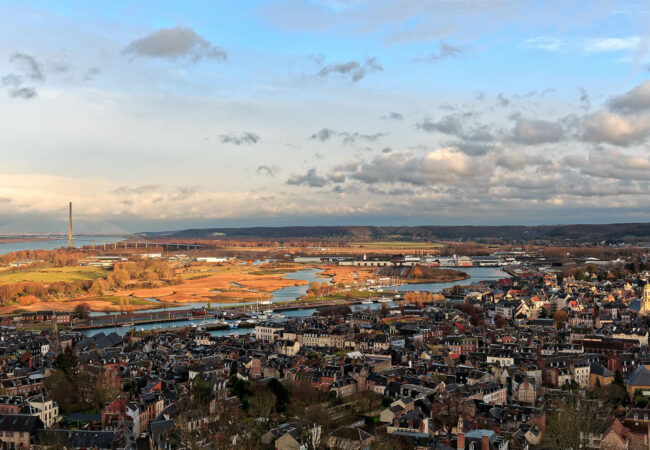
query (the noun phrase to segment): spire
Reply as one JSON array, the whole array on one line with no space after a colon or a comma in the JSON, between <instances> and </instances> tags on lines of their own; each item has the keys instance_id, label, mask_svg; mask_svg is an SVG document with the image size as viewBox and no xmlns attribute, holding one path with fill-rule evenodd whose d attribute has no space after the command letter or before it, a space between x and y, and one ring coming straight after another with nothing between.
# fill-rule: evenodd
<instances>
[{"instance_id":1,"label":"spire","mask_svg":"<svg viewBox=\"0 0 650 450\"><path fill-rule=\"evenodd\" d=\"M57 353L61 352L60 344L57 315L53 312L52 319L52 325L50 343L50 350Z\"/></svg>"}]
</instances>

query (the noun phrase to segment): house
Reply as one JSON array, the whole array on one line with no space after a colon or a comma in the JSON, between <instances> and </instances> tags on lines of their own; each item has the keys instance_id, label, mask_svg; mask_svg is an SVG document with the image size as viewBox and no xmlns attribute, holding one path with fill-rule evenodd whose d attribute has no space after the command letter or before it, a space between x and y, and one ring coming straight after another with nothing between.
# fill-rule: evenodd
<instances>
[{"instance_id":1,"label":"house","mask_svg":"<svg viewBox=\"0 0 650 450\"><path fill-rule=\"evenodd\" d=\"M374 438L374 436L367 432L359 428L347 427L340 427L332 432L328 437L328 447L343 450L358 450L369 449Z\"/></svg>"},{"instance_id":2,"label":"house","mask_svg":"<svg viewBox=\"0 0 650 450\"><path fill-rule=\"evenodd\" d=\"M43 395L38 395L27 399L27 403L38 412L38 416L41 420L46 428L50 428L59 421L59 407L57 403Z\"/></svg>"},{"instance_id":3,"label":"house","mask_svg":"<svg viewBox=\"0 0 650 450\"><path fill-rule=\"evenodd\" d=\"M430 418L421 410L414 410L395 417L392 424L388 426L386 430L388 434L415 437L426 437L432 434L433 428Z\"/></svg>"},{"instance_id":4,"label":"house","mask_svg":"<svg viewBox=\"0 0 650 450\"><path fill-rule=\"evenodd\" d=\"M507 450L509 441L492 430L482 429L475 429L465 433L459 433L457 437L457 450Z\"/></svg>"},{"instance_id":5,"label":"house","mask_svg":"<svg viewBox=\"0 0 650 450\"><path fill-rule=\"evenodd\" d=\"M36 437L36 443L40 446L37 448L53 448L76 449L111 450L117 448L125 448L121 435L116 431L101 431L79 430L39 430Z\"/></svg>"},{"instance_id":6,"label":"house","mask_svg":"<svg viewBox=\"0 0 650 450\"><path fill-rule=\"evenodd\" d=\"M629 448L630 438L630 430L625 427L616 417L611 423L603 434L601 441L601 448L611 450L626 450Z\"/></svg>"},{"instance_id":7,"label":"house","mask_svg":"<svg viewBox=\"0 0 650 450\"><path fill-rule=\"evenodd\" d=\"M43 422L36 416L20 414L14 415L8 415L2 414L0 417L0 438L3 448L30 448L35 442L36 433L44 428Z\"/></svg>"},{"instance_id":8,"label":"house","mask_svg":"<svg viewBox=\"0 0 650 450\"><path fill-rule=\"evenodd\" d=\"M633 398L636 390L640 389L645 396L650 397L650 370L646 369L645 366L640 366L632 372L626 381L626 388L628 392L629 397Z\"/></svg>"},{"instance_id":9,"label":"house","mask_svg":"<svg viewBox=\"0 0 650 450\"><path fill-rule=\"evenodd\" d=\"M629 430L630 437L629 448L634 449L645 449L650 448L650 409L632 408L626 415L623 421L623 426Z\"/></svg>"},{"instance_id":10,"label":"house","mask_svg":"<svg viewBox=\"0 0 650 450\"><path fill-rule=\"evenodd\" d=\"M605 367L601 364L597 363L592 363L590 367L589 383L589 387L592 389L596 387L602 387L606 386L610 384L614 381L614 373Z\"/></svg>"},{"instance_id":11,"label":"house","mask_svg":"<svg viewBox=\"0 0 650 450\"><path fill-rule=\"evenodd\" d=\"M516 374L512 379L512 395L514 399L521 403L535 404L537 395L536 384L528 376L521 374Z\"/></svg>"},{"instance_id":12,"label":"house","mask_svg":"<svg viewBox=\"0 0 650 450\"><path fill-rule=\"evenodd\" d=\"M277 450L303 450L309 448L318 448L321 438L321 426L305 420L301 420L290 424L284 424L271 431L271 434L279 436L274 442L274 448Z\"/></svg>"}]
</instances>

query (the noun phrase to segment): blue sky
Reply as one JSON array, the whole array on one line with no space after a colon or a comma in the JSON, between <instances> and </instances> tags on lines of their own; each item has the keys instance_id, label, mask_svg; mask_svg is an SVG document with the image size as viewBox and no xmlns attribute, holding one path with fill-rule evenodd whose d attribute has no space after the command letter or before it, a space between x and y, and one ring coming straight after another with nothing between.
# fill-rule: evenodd
<instances>
[{"instance_id":1,"label":"blue sky","mask_svg":"<svg viewBox=\"0 0 650 450\"><path fill-rule=\"evenodd\" d=\"M0 33L1 122L0 127L0 216L3 221L53 214L71 200L84 215L107 220L133 231L195 226L309 224L502 224L650 221L650 158L647 145L650 135L649 8L645 1L420 0L271 0L267 1L90 2L42 1L1 2Z\"/></svg>"}]
</instances>

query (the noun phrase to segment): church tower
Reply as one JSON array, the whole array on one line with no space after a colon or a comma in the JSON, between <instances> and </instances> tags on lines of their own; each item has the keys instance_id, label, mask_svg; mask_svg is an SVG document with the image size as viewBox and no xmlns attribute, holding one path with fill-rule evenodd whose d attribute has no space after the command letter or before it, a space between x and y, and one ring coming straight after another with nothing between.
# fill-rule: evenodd
<instances>
[{"instance_id":1,"label":"church tower","mask_svg":"<svg viewBox=\"0 0 650 450\"><path fill-rule=\"evenodd\" d=\"M650 283L646 283L643 289L642 296L640 300L640 307L639 314L643 316L650 316Z\"/></svg>"},{"instance_id":2,"label":"church tower","mask_svg":"<svg viewBox=\"0 0 650 450\"><path fill-rule=\"evenodd\" d=\"M52 320L52 327L50 335L50 351L57 353L61 352L60 338L58 326L58 322L56 313L53 313Z\"/></svg>"}]
</instances>

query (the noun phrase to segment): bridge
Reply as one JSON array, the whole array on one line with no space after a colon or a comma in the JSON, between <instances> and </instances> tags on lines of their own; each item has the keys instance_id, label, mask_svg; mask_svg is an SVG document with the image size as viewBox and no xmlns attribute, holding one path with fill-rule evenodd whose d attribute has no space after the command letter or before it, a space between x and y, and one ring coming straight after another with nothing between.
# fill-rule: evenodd
<instances>
[{"instance_id":1,"label":"bridge","mask_svg":"<svg viewBox=\"0 0 650 450\"><path fill-rule=\"evenodd\" d=\"M64 209L57 210L43 217L34 216L29 218L0 225L0 238L20 240L61 241L61 247L84 247L110 249L126 248L160 250L193 250L201 248L202 244L179 242L169 242L148 240L137 234L132 233L106 221L92 217L77 214L73 223L72 208L72 202Z\"/></svg>"}]
</instances>

